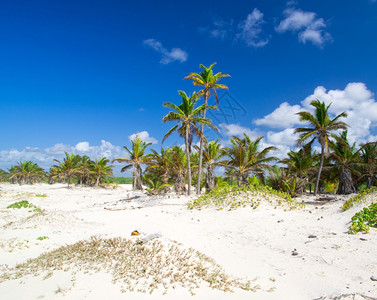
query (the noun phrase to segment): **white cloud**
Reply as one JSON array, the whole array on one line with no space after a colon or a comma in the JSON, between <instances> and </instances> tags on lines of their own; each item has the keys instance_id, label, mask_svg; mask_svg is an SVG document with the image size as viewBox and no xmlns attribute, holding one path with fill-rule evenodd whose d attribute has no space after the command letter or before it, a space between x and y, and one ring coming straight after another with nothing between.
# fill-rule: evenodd
<instances>
[{"instance_id":1,"label":"white cloud","mask_svg":"<svg viewBox=\"0 0 377 300\"><path fill-rule=\"evenodd\" d=\"M267 142L273 145L280 145L293 146L296 144L297 140L297 136L294 132L295 128L288 128L286 129L278 132L268 131L267 134Z\"/></svg>"},{"instance_id":2,"label":"white cloud","mask_svg":"<svg viewBox=\"0 0 377 300\"><path fill-rule=\"evenodd\" d=\"M260 135L257 130L252 130L246 127L241 126L237 124L228 124L222 123L218 125L221 129L221 133L229 137L234 136L241 137L244 135L242 134L246 134L252 139L254 139L260 136Z\"/></svg>"},{"instance_id":3,"label":"white cloud","mask_svg":"<svg viewBox=\"0 0 377 300\"><path fill-rule=\"evenodd\" d=\"M163 64L168 64L175 61L183 62L187 61L188 57L188 53L183 50L179 48L172 48L170 51L163 47L161 43L161 42L158 41L154 39L148 39L143 41L144 44L150 47L156 51L161 54L161 58L160 63Z\"/></svg>"},{"instance_id":4,"label":"white cloud","mask_svg":"<svg viewBox=\"0 0 377 300\"><path fill-rule=\"evenodd\" d=\"M323 18L318 18L315 12L306 12L295 8L289 7L283 11L285 18L279 24L275 29L277 32L282 33L290 31L298 32L299 41L303 43L310 42L318 46L323 46L325 42L331 40L331 35L325 31L326 24Z\"/></svg>"},{"instance_id":5,"label":"white cloud","mask_svg":"<svg viewBox=\"0 0 377 300\"><path fill-rule=\"evenodd\" d=\"M247 46L257 47L256 48L265 46L269 42L269 38L261 38L262 29L262 25L264 22L263 18L264 14L256 8L247 16L246 20L242 21L238 26L241 32L238 35L239 38L243 40Z\"/></svg>"},{"instance_id":6,"label":"white cloud","mask_svg":"<svg viewBox=\"0 0 377 300\"><path fill-rule=\"evenodd\" d=\"M144 131L140 132L133 134L128 137L130 141L134 140L136 138L137 134L141 140L147 143L157 144L159 142L154 138L149 136L149 133L147 131Z\"/></svg>"},{"instance_id":7,"label":"white cloud","mask_svg":"<svg viewBox=\"0 0 377 300\"><path fill-rule=\"evenodd\" d=\"M90 147L88 142L81 142L77 143L75 147L77 151L85 152L89 151Z\"/></svg>"},{"instance_id":8,"label":"white cloud","mask_svg":"<svg viewBox=\"0 0 377 300\"><path fill-rule=\"evenodd\" d=\"M256 48L265 46L269 41L270 37L264 37L262 27L265 22L263 13L256 8L252 12L247 15L246 19L237 23L232 20L228 22L220 19L214 20L212 28L207 27L203 27L199 28L200 31L208 33L211 37L223 40L228 39L235 41L240 40L244 42L247 46Z\"/></svg>"},{"instance_id":9,"label":"white cloud","mask_svg":"<svg viewBox=\"0 0 377 300\"><path fill-rule=\"evenodd\" d=\"M295 125L300 123L299 118L296 114L303 109L299 105L295 105L291 106L288 102L283 102L280 106L271 113L260 119L255 120L254 123L259 126L265 126L273 128L284 128L291 127Z\"/></svg>"},{"instance_id":10,"label":"white cloud","mask_svg":"<svg viewBox=\"0 0 377 300\"><path fill-rule=\"evenodd\" d=\"M349 125L349 132L348 136L350 141L364 142L368 140L371 133L371 129L377 125L377 103L372 92L367 89L366 84L359 82L348 83L344 90L339 90L339 89L327 91L324 87L320 86L315 89L313 94L309 96L302 101L302 104L305 109L312 109L310 102L316 99L323 101L328 105L332 103L328 111L334 115L338 115L344 111L349 115L346 119L342 120Z\"/></svg>"},{"instance_id":11,"label":"white cloud","mask_svg":"<svg viewBox=\"0 0 377 300\"><path fill-rule=\"evenodd\" d=\"M349 125L348 132L348 137L352 144L355 140L358 144L373 140L371 136L373 130L377 125L377 103L372 92L368 89L364 83L358 82L348 83L344 90L335 89L327 91L325 87L321 86L316 87L314 92L303 100L300 105L291 105L286 102L283 103L271 113L262 118L256 120L252 122L258 126L266 126L270 128L280 128L285 129L279 132L267 131L267 141L272 144L280 146L283 145L294 145L294 138L291 134L297 125L303 125L296 113L302 111L314 112L314 108L310 105L311 101L316 100L324 101L327 105L331 104L329 111L332 118L345 111L349 117L340 119Z\"/></svg>"},{"instance_id":12,"label":"white cloud","mask_svg":"<svg viewBox=\"0 0 377 300\"><path fill-rule=\"evenodd\" d=\"M67 145L60 143L44 149L25 147L24 149L20 150L13 149L0 151L0 168L6 170L21 161L30 160L38 164L47 171L52 165L56 164L55 159L62 161L65 156L64 152L88 156L92 159L102 157L106 157L111 160L115 158L124 157L128 157L128 154L120 146L116 146L109 142L101 139L101 144L98 146L90 146L88 142L80 142L75 146Z\"/></svg>"}]
</instances>

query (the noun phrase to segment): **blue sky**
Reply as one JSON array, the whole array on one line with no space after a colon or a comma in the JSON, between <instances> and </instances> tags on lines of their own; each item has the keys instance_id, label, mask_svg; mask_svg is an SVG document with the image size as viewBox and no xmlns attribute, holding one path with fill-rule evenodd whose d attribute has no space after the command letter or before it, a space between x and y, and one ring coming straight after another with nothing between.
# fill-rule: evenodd
<instances>
[{"instance_id":1,"label":"blue sky","mask_svg":"<svg viewBox=\"0 0 377 300\"><path fill-rule=\"evenodd\" d=\"M154 143L153 147L159 150L161 138L173 124L161 124L161 118L169 111L161 105L166 101L179 103L178 89L190 93L195 90L191 83L182 79L191 72L200 72L199 64L209 65L217 61L215 70L230 74L232 78L226 78L221 82L229 86L228 93L219 92L222 97L219 112L213 112L212 117L221 130L222 143L226 144L231 135L239 135L245 132L254 137L264 135L263 145L274 145L280 149L275 154L282 157L295 143L294 128L298 126L296 111L310 110L310 101L317 98L331 104L331 113L336 114L346 110L349 114L350 137L353 141L362 142L376 140L377 108L375 97L377 90L377 2L369 0L351 1L174 1L80 1L12 1L0 1L0 58L1 62L0 75L0 168L6 169L20 160L33 160L48 169L54 158L62 159L65 151L112 158L126 155L121 146L130 145L130 138L137 133L147 140ZM183 143L176 135L164 142L165 146ZM231 112L229 106L238 110Z\"/></svg>"}]
</instances>

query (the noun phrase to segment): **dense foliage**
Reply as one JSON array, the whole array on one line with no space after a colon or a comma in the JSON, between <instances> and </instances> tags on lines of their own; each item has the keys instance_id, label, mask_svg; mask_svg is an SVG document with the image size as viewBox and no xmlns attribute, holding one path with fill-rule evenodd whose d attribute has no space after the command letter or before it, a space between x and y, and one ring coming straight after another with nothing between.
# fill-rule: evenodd
<instances>
[{"instance_id":1,"label":"dense foliage","mask_svg":"<svg viewBox=\"0 0 377 300\"><path fill-rule=\"evenodd\" d=\"M350 233L355 234L359 232L368 233L371 226L372 227L377 227L377 203L372 203L372 204L367 207L366 207L361 211L355 214L352 218L352 224L350 227Z\"/></svg>"}]
</instances>

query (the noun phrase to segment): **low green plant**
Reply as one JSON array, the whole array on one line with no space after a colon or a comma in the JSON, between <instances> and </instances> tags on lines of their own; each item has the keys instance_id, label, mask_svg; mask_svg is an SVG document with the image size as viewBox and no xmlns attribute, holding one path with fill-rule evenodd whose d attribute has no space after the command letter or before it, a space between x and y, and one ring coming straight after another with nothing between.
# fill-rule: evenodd
<instances>
[{"instance_id":1,"label":"low green plant","mask_svg":"<svg viewBox=\"0 0 377 300\"><path fill-rule=\"evenodd\" d=\"M372 203L372 204L367 207L366 207L361 211L355 214L352 218L352 224L350 227L350 231L348 231L352 234L355 234L359 232L368 233L371 226L372 227L377 227L377 203Z\"/></svg>"},{"instance_id":2,"label":"low green plant","mask_svg":"<svg viewBox=\"0 0 377 300\"><path fill-rule=\"evenodd\" d=\"M40 211L40 208L39 208L33 204L28 202L27 200L21 200L23 201L16 202L8 206L7 205L7 209L13 209L28 208L32 210L28 212L36 212Z\"/></svg>"},{"instance_id":3,"label":"low green plant","mask_svg":"<svg viewBox=\"0 0 377 300\"><path fill-rule=\"evenodd\" d=\"M49 239L49 237L45 236L41 236L37 237L37 240L41 241L47 239Z\"/></svg>"},{"instance_id":4,"label":"low green plant","mask_svg":"<svg viewBox=\"0 0 377 300\"><path fill-rule=\"evenodd\" d=\"M35 194L35 197L47 197L47 194Z\"/></svg>"},{"instance_id":5,"label":"low green plant","mask_svg":"<svg viewBox=\"0 0 377 300\"><path fill-rule=\"evenodd\" d=\"M272 202L276 200L278 205L287 205L291 209L297 208L301 203L296 202L289 194L279 191L278 191L266 186L240 186L224 184L220 186L217 186L214 190L187 203L188 209L201 209L204 207L216 207L220 210L226 208L230 210L240 207L245 207L250 206L255 209L260 205L261 201L265 201Z\"/></svg>"},{"instance_id":6,"label":"low green plant","mask_svg":"<svg viewBox=\"0 0 377 300\"><path fill-rule=\"evenodd\" d=\"M356 195L350 198L346 201L344 203L341 208L341 209L345 211L349 209L355 205L356 204L362 203L366 201L368 195L370 195L376 192L377 192L377 187L371 187L371 188L361 191Z\"/></svg>"}]
</instances>

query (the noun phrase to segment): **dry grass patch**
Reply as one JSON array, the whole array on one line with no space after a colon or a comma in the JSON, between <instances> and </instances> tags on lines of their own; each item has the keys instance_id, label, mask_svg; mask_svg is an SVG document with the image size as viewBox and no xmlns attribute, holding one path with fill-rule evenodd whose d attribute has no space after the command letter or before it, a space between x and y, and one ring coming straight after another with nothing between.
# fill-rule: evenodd
<instances>
[{"instance_id":1,"label":"dry grass patch","mask_svg":"<svg viewBox=\"0 0 377 300\"><path fill-rule=\"evenodd\" d=\"M122 285L122 292L135 291L147 293L151 293L156 290L166 293L169 288L182 287L188 289L193 295L195 289L203 286L207 286L224 291L231 291L235 288L239 288L252 291L261 288L258 286L252 287L252 282L228 276L214 260L199 252L192 249L185 249L176 242L168 242L164 244L158 240L151 241L145 244L136 241L118 237L107 239L93 237L89 240L78 242L72 245L65 246L53 251L45 253L35 259L31 259L13 268L7 268L2 275L0 281L14 279L29 275L38 276L46 272L52 275L55 270L72 270L73 272L84 271L84 272L105 270L112 273L114 283L119 281Z\"/></svg>"}]
</instances>

